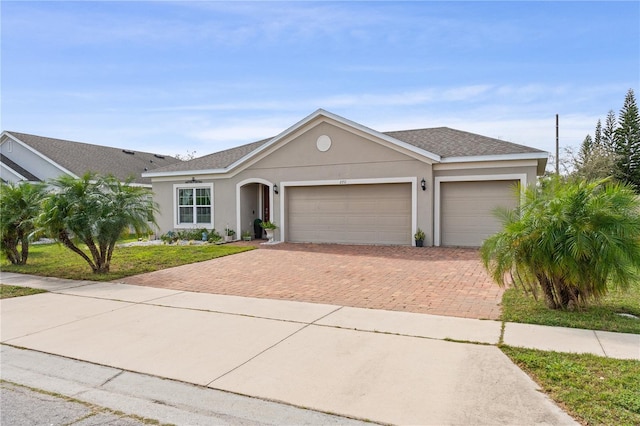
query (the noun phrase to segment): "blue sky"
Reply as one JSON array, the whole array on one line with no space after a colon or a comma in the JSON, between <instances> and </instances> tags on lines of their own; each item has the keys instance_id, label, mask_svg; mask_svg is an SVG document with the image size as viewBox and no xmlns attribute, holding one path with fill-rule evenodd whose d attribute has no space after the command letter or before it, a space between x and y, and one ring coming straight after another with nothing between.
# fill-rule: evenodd
<instances>
[{"instance_id":1,"label":"blue sky","mask_svg":"<svg viewBox=\"0 0 640 426\"><path fill-rule=\"evenodd\" d=\"M577 146L611 108L618 113L629 87L640 97L640 2L519 2L381 2L166 2L1 1L1 99L2 129L119 147L170 154L194 152L199 156L278 134L320 107L379 131L445 126L496 137L550 151L555 149L555 113L560 114L560 138L562 146Z\"/></svg>"}]
</instances>

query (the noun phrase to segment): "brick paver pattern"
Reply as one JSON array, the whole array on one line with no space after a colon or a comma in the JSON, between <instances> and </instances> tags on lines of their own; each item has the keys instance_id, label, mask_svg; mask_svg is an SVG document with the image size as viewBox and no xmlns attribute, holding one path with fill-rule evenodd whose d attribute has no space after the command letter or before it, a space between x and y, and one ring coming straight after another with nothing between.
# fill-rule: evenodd
<instances>
[{"instance_id":1,"label":"brick paver pattern","mask_svg":"<svg viewBox=\"0 0 640 426\"><path fill-rule=\"evenodd\" d=\"M194 264L186 265L121 279L125 283L197 292L331 304L335 305L483 319L498 319L503 290L490 280L481 263L477 249L394 246L368 246L282 243L275 245L262 245L259 249Z\"/></svg>"}]
</instances>

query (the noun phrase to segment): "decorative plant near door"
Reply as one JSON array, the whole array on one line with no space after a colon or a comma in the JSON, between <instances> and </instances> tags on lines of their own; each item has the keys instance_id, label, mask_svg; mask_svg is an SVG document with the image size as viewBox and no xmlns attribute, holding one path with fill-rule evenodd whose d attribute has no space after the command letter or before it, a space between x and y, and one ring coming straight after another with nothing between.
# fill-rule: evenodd
<instances>
[{"instance_id":1,"label":"decorative plant near door","mask_svg":"<svg viewBox=\"0 0 640 426\"><path fill-rule=\"evenodd\" d=\"M274 234L274 230L277 229L277 225L270 221L264 221L259 225L265 230L268 240L269 243L273 242Z\"/></svg>"},{"instance_id":2,"label":"decorative plant near door","mask_svg":"<svg viewBox=\"0 0 640 426\"><path fill-rule=\"evenodd\" d=\"M417 228L415 235L414 233L414 238L416 243L416 247L423 247L425 238L426 236L424 232L419 228Z\"/></svg>"},{"instance_id":3,"label":"decorative plant near door","mask_svg":"<svg viewBox=\"0 0 640 426\"><path fill-rule=\"evenodd\" d=\"M230 242L228 241L233 241L233 239L235 235L235 231L232 229L228 227L226 227L224 231L225 239L225 241Z\"/></svg>"}]
</instances>

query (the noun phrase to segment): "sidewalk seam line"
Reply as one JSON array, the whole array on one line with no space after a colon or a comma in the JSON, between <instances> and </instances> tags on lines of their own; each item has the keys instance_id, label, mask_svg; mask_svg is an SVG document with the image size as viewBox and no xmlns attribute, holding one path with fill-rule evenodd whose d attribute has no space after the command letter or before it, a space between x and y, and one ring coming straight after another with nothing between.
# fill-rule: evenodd
<instances>
[{"instance_id":1,"label":"sidewalk seam line","mask_svg":"<svg viewBox=\"0 0 640 426\"><path fill-rule=\"evenodd\" d=\"M343 308L343 306L339 306L338 308L309 323L305 323L302 327L296 330L292 333L286 336L280 340L266 348L262 350L245 361L237 365L228 371L222 374L210 381L206 385L207 387L223 377L229 374L245 365L255 359L261 355L277 346L283 342L319 321Z\"/></svg>"},{"instance_id":2,"label":"sidewalk seam line","mask_svg":"<svg viewBox=\"0 0 640 426\"><path fill-rule=\"evenodd\" d=\"M592 330L593 333L603 353L605 357L609 358L609 356L606 351L602 343L597 334L596 330Z\"/></svg>"},{"instance_id":3,"label":"sidewalk seam line","mask_svg":"<svg viewBox=\"0 0 640 426\"><path fill-rule=\"evenodd\" d=\"M98 388L100 388L104 386L124 373L124 370L121 370L115 374L99 385Z\"/></svg>"}]
</instances>

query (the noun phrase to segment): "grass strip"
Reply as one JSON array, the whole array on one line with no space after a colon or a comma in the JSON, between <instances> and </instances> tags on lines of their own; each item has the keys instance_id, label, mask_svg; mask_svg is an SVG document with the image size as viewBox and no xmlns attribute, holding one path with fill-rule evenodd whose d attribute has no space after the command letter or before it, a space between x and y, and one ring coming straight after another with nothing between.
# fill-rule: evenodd
<instances>
[{"instance_id":1,"label":"grass strip","mask_svg":"<svg viewBox=\"0 0 640 426\"><path fill-rule=\"evenodd\" d=\"M0 284L0 299L3 299L17 297L43 293L47 291L45 290L16 286L14 285Z\"/></svg>"},{"instance_id":2,"label":"grass strip","mask_svg":"<svg viewBox=\"0 0 640 426\"><path fill-rule=\"evenodd\" d=\"M589 354L575 354L552 352L503 346L501 348L514 362L534 379L547 394L572 416L585 425L640 425L640 361L622 360L601 357Z\"/></svg>"}]
</instances>

